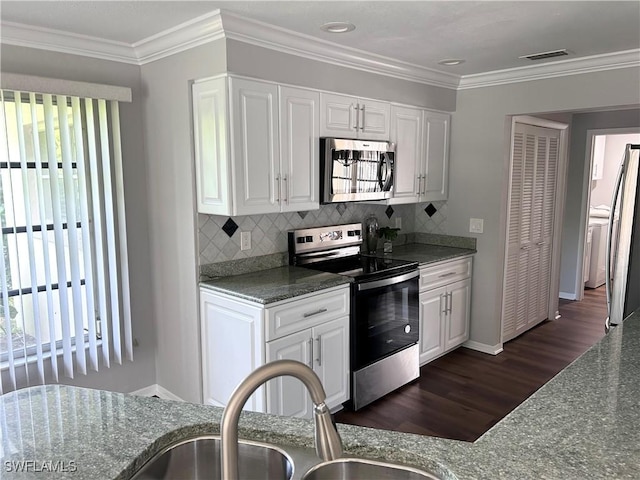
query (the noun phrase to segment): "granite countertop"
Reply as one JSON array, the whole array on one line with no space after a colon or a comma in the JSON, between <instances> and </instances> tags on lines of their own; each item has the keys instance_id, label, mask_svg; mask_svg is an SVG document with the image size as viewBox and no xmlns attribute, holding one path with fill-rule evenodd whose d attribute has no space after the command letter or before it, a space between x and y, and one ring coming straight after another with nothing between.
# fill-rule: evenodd
<instances>
[{"instance_id":1,"label":"granite countertop","mask_svg":"<svg viewBox=\"0 0 640 480\"><path fill-rule=\"evenodd\" d=\"M238 275L222 277L200 282L200 286L216 292L220 292L260 304L269 304L332 287L351 283L351 278L340 275L291 266L281 267Z\"/></svg>"},{"instance_id":2,"label":"granite countertop","mask_svg":"<svg viewBox=\"0 0 640 480\"><path fill-rule=\"evenodd\" d=\"M201 281L200 286L213 291L223 293L249 301L261 304L269 304L332 287L349 283L353 280L349 277L307 269L302 267L284 266L230 276L221 276ZM388 254L390 258L413 261L417 261L422 265L469 255L476 254L476 249L418 243L413 243L394 247L393 253Z\"/></svg>"},{"instance_id":3,"label":"granite countertop","mask_svg":"<svg viewBox=\"0 0 640 480\"><path fill-rule=\"evenodd\" d=\"M391 258L402 260L417 261L420 265L424 265L470 255L477 253L475 249L457 247L451 246L414 243L398 246L394 246L392 252L387 255Z\"/></svg>"},{"instance_id":4,"label":"granite countertop","mask_svg":"<svg viewBox=\"0 0 640 480\"><path fill-rule=\"evenodd\" d=\"M638 479L640 473L640 310L623 323L544 386L474 443L470 443L345 425L339 427L346 453L395 461L434 471L447 479L581 479L590 478ZM43 478L42 467L57 465L56 478L91 479L127 479L153 454L173 441L196 434L217 433L222 412L220 408L58 385L50 385L19 390L0 397L1 478ZM300 447L312 446L313 430L312 421L245 412L240 423L240 437ZM27 472L16 474L17 462L33 461Z\"/></svg>"}]
</instances>

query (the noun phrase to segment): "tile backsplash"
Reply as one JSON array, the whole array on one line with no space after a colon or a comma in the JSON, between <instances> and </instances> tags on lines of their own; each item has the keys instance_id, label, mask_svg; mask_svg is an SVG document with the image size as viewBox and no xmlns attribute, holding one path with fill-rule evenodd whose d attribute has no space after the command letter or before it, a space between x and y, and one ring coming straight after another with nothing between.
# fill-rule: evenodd
<instances>
[{"instance_id":1,"label":"tile backsplash","mask_svg":"<svg viewBox=\"0 0 640 480\"><path fill-rule=\"evenodd\" d=\"M395 205L391 207L383 205L356 203L344 203L325 205L313 211L231 217L221 216L198 214L198 222L199 260L201 265L272 254L287 251L287 234L289 230L327 225L361 222L372 213L376 215L380 226L395 226L395 218L402 217L402 233L420 232L427 233L446 234L446 202L433 202L428 204ZM240 248L240 233L251 231L251 249L243 251ZM234 223L238 228L233 228Z\"/></svg>"}]
</instances>

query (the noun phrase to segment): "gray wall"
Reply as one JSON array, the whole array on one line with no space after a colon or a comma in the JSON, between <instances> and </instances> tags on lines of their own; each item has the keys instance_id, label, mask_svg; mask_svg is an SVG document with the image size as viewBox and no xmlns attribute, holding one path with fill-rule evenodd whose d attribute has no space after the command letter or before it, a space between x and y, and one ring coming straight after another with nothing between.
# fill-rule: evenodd
<instances>
[{"instance_id":1,"label":"gray wall","mask_svg":"<svg viewBox=\"0 0 640 480\"><path fill-rule=\"evenodd\" d=\"M191 81L226 71L225 42L220 40L141 66L143 94L143 121L149 167L148 171L149 199L149 249L151 257L151 276L154 282L153 297L149 303L155 313L157 340L157 383L182 399L194 402L201 402L201 382L197 284L198 280L198 259L196 245L197 222L196 217L194 167L192 143Z\"/></svg>"},{"instance_id":2,"label":"gray wall","mask_svg":"<svg viewBox=\"0 0 640 480\"><path fill-rule=\"evenodd\" d=\"M504 240L506 225L506 195L508 188L508 173L509 115L594 109L640 104L640 68L629 68L531 81L499 86L458 91L457 108L452 120L452 140L450 160L450 187L448 205L448 234L468 236L469 221L471 217L484 219L484 233L477 236L477 254L474 260L471 318L471 340L487 345L499 345L501 341L501 312L504 253ZM569 173L570 181L580 182L582 178L581 172Z\"/></svg>"},{"instance_id":3,"label":"gray wall","mask_svg":"<svg viewBox=\"0 0 640 480\"><path fill-rule=\"evenodd\" d=\"M139 344L134 351L134 362L116 366L73 379L61 377L60 383L125 392L132 391L155 384L155 358L156 344L153 312L150 307L154 280L151 274L151 265L148 246L149 241L148 230L147 166L144 148L142 108L139 67L125 64L2 44L0 71L62 79L124 86L132 89L133 102L120 104L125 197L131 292L131 305L134 337Z\"/></svg>"},{"instance_id":4,"label":"gray wall","mask_svg":"<svg viewBox=\"0 0 640 480\"><path fill-rule=\"evenodd\" d=\"M586 206L588 193L585 187L585 177L588 173L590 166L586 158L587 130L598 129L636 127L640 127L640 109L625 109L627 110L583 113L574 114L571 134L565 209L562 237L560 291L569 295L577 295L577 274L578 266L582 260L584 249L583 241L585 233L587 212ZM630 105L634 95L640 98L640 92L638 79L630 93ZM609 88L604 83L603 92L615 90L619 87L614 84ZM637 99L636 104L640 103Z\"/></svg>"},{"instance_id":5,"label":"gray wall","mask_svg":"<svg viewBox=\"0 0 640 480\"><path fill-rule=\"evenodd\" d=\"M343 93L368 98L391 101L446 111L454 111L456 107L456 90L428 85L365 72L360 70L342 67L276 51L232 40L227 40L228 51L227 55L229 72L279 82Z\"/></svg>"}]
</instances>

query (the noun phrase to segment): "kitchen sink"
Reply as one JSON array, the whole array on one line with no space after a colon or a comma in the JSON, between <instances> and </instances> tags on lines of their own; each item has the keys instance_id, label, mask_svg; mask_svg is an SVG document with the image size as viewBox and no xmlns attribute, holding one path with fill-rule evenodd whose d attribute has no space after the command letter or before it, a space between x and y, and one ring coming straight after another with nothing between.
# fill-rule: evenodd
<instances>
[{"instance_id":1,"label":"kitchen sink","mask_svg":"<svg viewBox=\"0 0 640 480\"><path fill-rule=\"evenodd\" d=\"M381 480L441 480L441 478L431 473L410 467L392 464L371 460L356 458L343 458L321 463L313 467L306 473L302 476L302 480L368 480L372 479Z\"/></svg>"},{"instance_id":2,"label":"kitchen sink","mask_svg":"<svg viewBox=\"0 0 640 480\"><path fill-rule=\"evenodd\" d=\"M220 457L221 441L219 436L210 435L197 437L181 441L170 446L161 451L153 457L133 476L131 480L145 480L176 479L180 478L196 480L201 479L221 479L221 462ZM270 445L240 440L238 454L239 460L239 478L246 479L274 479L290 480L293 474L293 461L287 453L276 447Z\"/></svg>"}]
</instances>

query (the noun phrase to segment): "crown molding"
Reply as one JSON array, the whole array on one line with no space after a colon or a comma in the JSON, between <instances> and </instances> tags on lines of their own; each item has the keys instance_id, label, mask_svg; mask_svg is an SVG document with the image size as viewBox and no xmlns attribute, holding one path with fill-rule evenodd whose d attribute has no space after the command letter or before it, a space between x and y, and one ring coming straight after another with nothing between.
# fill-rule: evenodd
<instances>
[{"instance_id":1,"label":"crown molding","mask_svg":"<svg viewBox=\"0 0 640 480\"><path fill-rule=\"evenodd\" d=\"M138 65L143 65L206 43L225 38L235 40L273 50L331 64L420 83L459 90L485 87L623 68L640 67L640 49L573 59L558 60L548 63L462 76L436 70L347 47L219 10L211 12L132 44L10 22L1 22L0 27L0 42L8 44L46 50Z\"/></svg>"},{"instance_id":2,"label":"crown molding","mask_svg":"<svg viewBox=\"0 0 640 480\"><path fill-rule=\"evenodd\" d=\"M225 37L225 33L223 29L221 16L219 9L183 23L135 43L130 46L134 51L139 64L142 65Z\"/></svg>"},{"instance_id":3,"label":"crown molding","mask_svg":"<svg viewBox=\"0 0 640 480\"><path fill-rule=\"evenodd\" d=\"M229 13L221 12L222 23L225 35L227 38L282 52L332 64L425 84L454 89L458 87L460 76L396 60L391 58L336 44L328 41Z\"/></svg>"},{"instance_id":4,"label":"crown molding","mask_svg":"<svg viewBox=\"0 0 640 480\"><path fill-rule=\"evenodd\" d=\"M555 61L539 65L514 68L470 75L465 75L461 77L458 90L487 87L515 83L573 75L611 70L623 68L640 67L640 48L624 51L578 58Z\"/></svg>"},{"instance_id":5,"label":"crown molding","mask_svg":"<svg viewBox=\"0 0 640 480\"><path fill-rule=\"evenodd\" d=\"M130 64L140 64L130 44L83 35L45 28L3 21L0 25L0 43L57 52L78 55Z\"/></svg>"}]
</instances>

